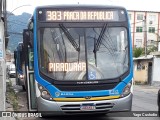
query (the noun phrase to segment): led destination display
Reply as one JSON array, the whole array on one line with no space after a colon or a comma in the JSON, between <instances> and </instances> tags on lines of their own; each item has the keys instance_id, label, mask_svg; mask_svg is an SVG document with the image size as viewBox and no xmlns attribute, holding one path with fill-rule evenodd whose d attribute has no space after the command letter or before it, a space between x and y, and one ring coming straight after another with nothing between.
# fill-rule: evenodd
<instances>
[{"instance_id":1,"label":"led destination display","mask_svg":"<svg viewBox=\"0 0 160 120\"><path fill-rule=\"evenodd\" d=\"M75 9L71 10L65 9L67 10L61 9L55 9L53 8L47 9L43 8L45 9L39 9L38 12L38 20L42 22L102 22L111 21L115 22L126 21L126 18L125 11L120 9L115 9L117 10L111 9L90 9L73 10Z\"/></svg>"},{"instance_id":2,"label":"led destination display","mask_svg":"<svg viewBox=\"0 0 160 120\"><path fill-rule=\"evenodd\" d=\"M49 63L48 67L48 71L50 72L55 71L67 71L65 72L74 71L86 71L86 63L82 62L80 63Z\"/></svg>"},{"instance_id":3,"label":"led destination display","mask_svg":"<svg viewBox=\"0 0 160 120\"><path fill-rule=\"evenodd\" d=\"M46 11L46 21L71 21L69 20L74 21L79 21L83 20L81 21L85 20L84 21L96 20L100 21L99 20L101 21L114 20L114 16L115 12L111 11Z\"/></svg>"}]
</instances>

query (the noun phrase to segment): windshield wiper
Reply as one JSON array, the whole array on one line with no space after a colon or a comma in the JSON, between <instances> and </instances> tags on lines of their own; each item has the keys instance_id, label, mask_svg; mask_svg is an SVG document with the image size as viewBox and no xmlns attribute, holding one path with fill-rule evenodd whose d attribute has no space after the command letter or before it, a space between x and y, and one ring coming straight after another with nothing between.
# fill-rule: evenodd
<instances>
[{"instance_id":1,"label":"windshield wiper","mask_svg":"<svg viewBox=\"0 0 160 120\"><path fill-rule=\"evenodd\" d=\"M76 50L77 51L79 52L80 50L80 48L77 44L74 39L66 28L63 24L59 24L60 27L70 42Z\"/></svg>"},{"instance_id":2,"label":"windshield wiper","mask_svg":"<svg viewBox=\"0 0 160 120\"><path fill-rule=\"evenodd\" d=\"M96 47L96 38L94 38L94 48L93 52L94 52L95 64L97 68L97 60Z\"/></svg>"},{"instance_id":3,"label":"windshield wiper","mask_svg":"<svg viewBox=\"0 0 160 120\"><path fill-rule=\"evenodd\" d=\"M102 39L106 30L107 24L105 24L102 29L96 43L94 50L94 52L97 52L99 49L102 42Z\"/></svg>"},{"instance_id":4,"label":"windshield wiper","mask_svg":"<svg viewBox=\"0 0 160 120\"><path fill-rule=\"evenodd\" d=\"M99 51L100 46L102 42L102 39L106 30L107 25L106 22L102 29L98 38L96 42L96 39L94 39L94 50L93 51L95 59L95 64L97 67L97 54L96 56L97 51Z\"/></svg>"}]
</instances>

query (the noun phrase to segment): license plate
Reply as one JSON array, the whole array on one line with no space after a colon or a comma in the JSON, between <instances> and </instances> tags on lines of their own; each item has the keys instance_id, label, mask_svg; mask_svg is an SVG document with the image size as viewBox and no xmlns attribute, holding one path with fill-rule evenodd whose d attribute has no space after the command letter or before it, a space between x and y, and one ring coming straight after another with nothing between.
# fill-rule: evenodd
<instances>
[{"instance_id":1,"label":"license plate","mask_svg":"<svg viewBox=\"0 0 160 120\"><path fill-rule=\"evenodd\" d=\"M93 104L83 104L80 106L80 110L85 111L91 111L96 109L95 105Z\"/></svg>"}]
</instances>

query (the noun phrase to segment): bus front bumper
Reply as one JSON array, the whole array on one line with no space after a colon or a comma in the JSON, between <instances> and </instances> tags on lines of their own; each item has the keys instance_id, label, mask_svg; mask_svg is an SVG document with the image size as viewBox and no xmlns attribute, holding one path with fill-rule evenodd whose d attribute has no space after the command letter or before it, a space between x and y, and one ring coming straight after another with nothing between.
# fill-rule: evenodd
<instances>
[{"instance_id":1,"label":"bus front bumper","mask_svg":"<svg viewBox=\"0 0 160 120\"><path fill-rule=\"evenodd\" d=\"M37 100L38 108L38 112L42 112L52 115L63 115L78 114L82 114L103 113L113 112L126 111L131 111L132 105L132 93L129 94L129 95L123 98L108 100L96 101L92 101L74 102L62 102L50 101L46 100L41 97L38 97ZM84 111L80 110L80 106L83 104L95 104L97 109L89 111ZM103 107L99 106L102 105ZM104 107L105 106L107 107ZM101 109L102 108L104 109Z\"/></svg>"}]
</instances>

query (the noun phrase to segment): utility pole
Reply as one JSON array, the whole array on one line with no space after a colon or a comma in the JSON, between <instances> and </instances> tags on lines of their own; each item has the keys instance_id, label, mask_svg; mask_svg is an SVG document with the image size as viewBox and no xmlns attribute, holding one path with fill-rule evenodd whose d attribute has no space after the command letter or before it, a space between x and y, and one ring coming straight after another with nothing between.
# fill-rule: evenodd
<instances>
[{"instance_id":1,"label":"utility pole","mask_svg":"<svg viewBox=\"0 0 160 120\"><path fill-rule=\"evenodd\" d=\"M145 52L145 57L147 57L147 27L146 16L144 16L144 21L143 19L144 24L143 28L145 29L143 29L144 35L144 40Z\"/></svg>"},{"instance_id":2,"label":"utility pole","mask_svg":"<svg viewBox=\"0 0 160 120\"><path fill-rule=\"evenodd\" d=\"M158 52L160 52L160 38L159 31L156 32L158 33L155 33L157 37L156 46L157 44Z\"/></svg>"},{"instance_id":3,"label":"utility pole","mask_svg":"<svg viewBox=\"0 0 160 120\"><path fill-rule=\"evenodd\" d=\"M158 34L158 51L160 51L160 36Z\"/></svg>"}]
</instances>

